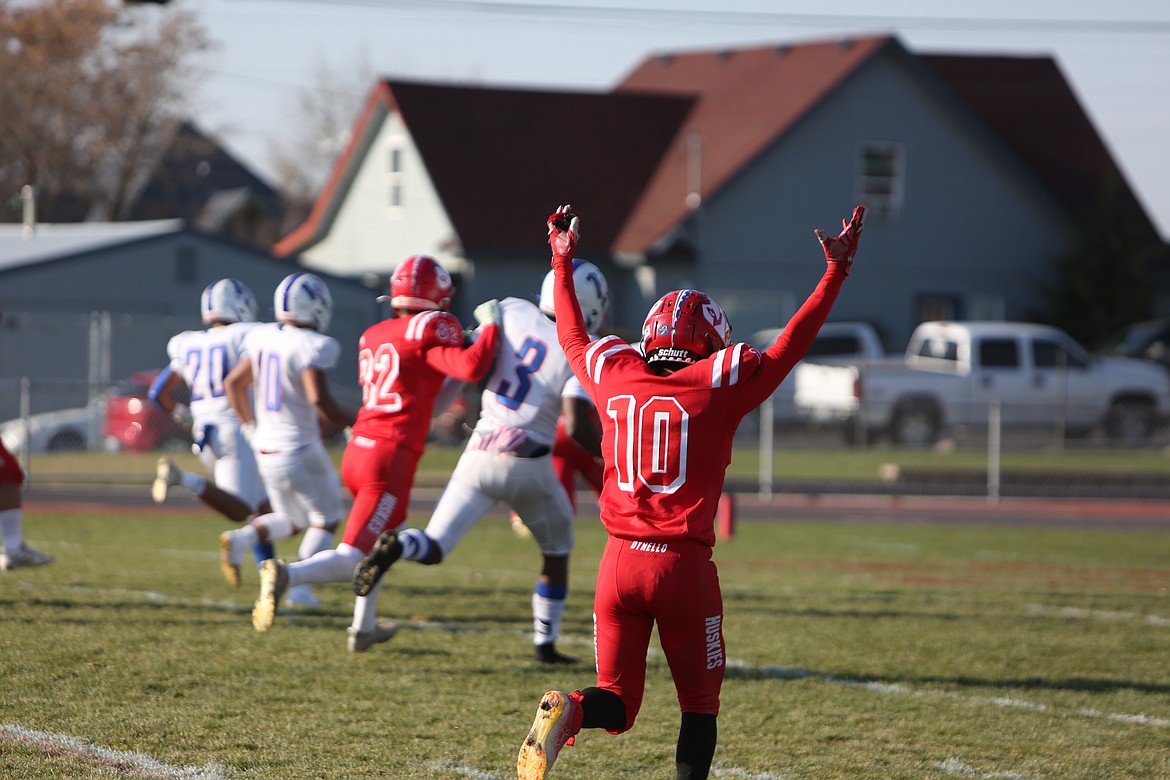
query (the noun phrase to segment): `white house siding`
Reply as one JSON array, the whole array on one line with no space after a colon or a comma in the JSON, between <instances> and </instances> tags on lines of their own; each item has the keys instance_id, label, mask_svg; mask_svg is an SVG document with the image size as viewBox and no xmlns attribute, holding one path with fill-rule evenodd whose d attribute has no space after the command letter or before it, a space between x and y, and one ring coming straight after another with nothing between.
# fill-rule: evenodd
<instances>
[{"instance_id":1,"label":"white house siding","mask_svg":"<svg viewBox=\"0 0 1170 780\"><path fill-rule=\"evenodd\" d=\"M1038 303L1033 280L1046 275L1048 258L1064 249L1076 230L1021 167L949 101L945 99L900 58L886 54L862 70L706 204L694 235L700 248L699 279L685 280L711 292L729 311L739 334L783 323L819 278L825 266L812 228L835 232L854 204L855 149L861 141L895 141L905 147L905 194L901 218L887 222L875 219L868 223L854 273L831 315L836 319L873 321L892 346L904 344L916 322L916 299L920 293L957 295L968 308L979 297L1002 297L1006 319L1024 319ZM680 282L660 269L658 287L663 291Z\"/></svg>"},{"instance_id":2,"label":"white house siding","mask_svg":"<svg viewBox=\"0 0 1170 780\"><path fill-rule=\"evenodd\" d=\"M328 236L301 255L303 264L343 276L358 276L369 273L388 275L403 260L413 254L428 253L438 257L450 271L459 270L460 262L450 251L443 252L440 247L449 247L456 236L418 152L399 114L391 111L382 123L340 208ZM388 174L390 149L398 143L403 151L401 176L403 207L389 208Z\"/></svg>"}]
</instances>

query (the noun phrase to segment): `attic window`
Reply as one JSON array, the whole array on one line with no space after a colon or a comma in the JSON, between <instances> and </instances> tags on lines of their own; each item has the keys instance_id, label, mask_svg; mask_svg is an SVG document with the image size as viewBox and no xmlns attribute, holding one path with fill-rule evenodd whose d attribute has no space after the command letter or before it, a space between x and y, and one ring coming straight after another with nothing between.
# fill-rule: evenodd
<instances>
[{"instance_id":1,"label":"attic window","mask_svg":"<svg viewBox=\"0 0 1170 780\"><path fill-rule=\"evenodd\" d=\"M892 142L863 142L858 146L856 188L857 201L869 205L871 216L886 219L895 219L900 216L903 204L905 155L903 145Z\"/></svg>"},{"instance_id":2,"label":"attic window","mask_svg":"<svg viewBox=\"0 0 1170 780\"><path fill-rule=\"evenodd\" d=\"M400 209L403 205L403 183L404 151L402 143L399 139L391 143L388 149L388 154L386 176L386 206L391 209Z\"/></svg>"}]
</instances>

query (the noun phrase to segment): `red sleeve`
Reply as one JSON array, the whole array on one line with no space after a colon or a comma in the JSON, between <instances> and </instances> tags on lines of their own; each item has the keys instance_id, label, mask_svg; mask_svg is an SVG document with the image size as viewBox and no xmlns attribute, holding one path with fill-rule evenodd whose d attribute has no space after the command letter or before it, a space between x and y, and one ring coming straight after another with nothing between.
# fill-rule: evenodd
<instances>
[{"instance_id":1,"label":"red sleeve","mask_svg":"<svg viewBox=\"0 0 1170 780\"><path fill-rule=\"evenodd\" d=\"M425 353L427 363L438 371L461 381L477 382L488 373L494 360L499 333L499 328L493 324L483 326L476 341L470 347L454 346L444 342L428 348Z\"/></svg>"},{"instance_id":2,"label":"red sleeve","mask_svg":"<svg viewBox=\"0 0 1170 780\"><path fill-rule=\"evenodd\" d=\"M582 377L587 375L585 353L590 341L574 288L571 257L554 257L552 263L554 271L554 308L557 313L556 324L558 339L576 376Z\"/></svg>"},{"instance_id":3,"label":"red sleeve","mask_svg":"<svg viewBox=\"0 0 1170 780\"><path fill-rule=\"evenodd\" d=\"M789 321L776 341L764 351L759 371L754 374L745 387L743 401L747 410L754 409L771 395L796 364L804 357L832 308L846 275L834 264L830 264L815 289Z\"/></svg>"}]
</instances>

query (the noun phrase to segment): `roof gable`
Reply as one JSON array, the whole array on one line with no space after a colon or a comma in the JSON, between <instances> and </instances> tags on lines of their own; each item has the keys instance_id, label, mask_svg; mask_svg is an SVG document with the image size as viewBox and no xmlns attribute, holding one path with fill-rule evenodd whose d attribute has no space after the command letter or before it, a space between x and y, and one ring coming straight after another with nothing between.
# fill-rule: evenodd
<instances>
[{"instance_id":1,"label":"roof gable","mask_svg":"<svg viewBox=\"0 0 1170 780\"><path fill-rule=\"evenodd\" d=\"M192 122L182 121L177 123L169 140L147 178L133 194L122 218L128 221L174 218L193 219L218 192L247 188L255 200L276 219L280 209L279 197L274 189L228 152L224 147L202 132Z\"/></svg>"},{"instance_id":2,"label":"roof gable","mask_svg":"<svg viewBox=\"0 0 1170 780\"><path fill-rule=\"evenodd\" d=\"M1141 245L1161 246L1161 239L1153 225L1056 63L1049 57L970 56L933 54L917 56L977 118L982 121L1034 176L1041 180L1054 198L1076 219L1091 219L1101 205L1102 196L1113 187L1132 237Z\"/></svg>"},{"instance_id":3,"label":"roof gable","mask_svg":"<svg viewBox=\"0 0 1170 780\"><path fill-rule=\"evenodd\" d=\"M690 130L702 133L702 197L707 198L817 105L844 80L885 46L898 45L892 37L881 36L810 44L706 51L683 54L660 54L649 57L618 85L617 92L646 91L697 96L695 107L684 129L675 137L638 208L617 239L615 250L641 254L687 217Z\"/></svg>"},{"instance_id":4,"label":"roof gable","mask_svg":"<svg viewBox=\"0 0 1170 780\"><path fill-rule=\"evenodd\" d=\"M351 142L305 223L275 246L278 256L303 252L326 234L358 170L363 165L371 142L390 111L399 111L466 253L540 245L540 222L533 224L533 215L546 213L562 203L590 203L590 225L582 240L582 252L607 250L630 215L662 156L693 104L689 96L564 92L439 85L415 82L383 81L374 89Z\"/></svg>"}]
</instances>

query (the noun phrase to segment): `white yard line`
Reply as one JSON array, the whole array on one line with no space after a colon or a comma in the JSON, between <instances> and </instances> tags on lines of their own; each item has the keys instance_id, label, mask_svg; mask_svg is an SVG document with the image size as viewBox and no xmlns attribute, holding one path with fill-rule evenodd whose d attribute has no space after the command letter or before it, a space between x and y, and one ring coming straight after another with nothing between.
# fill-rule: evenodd
<instances>
[{"instance_id":1,"label":"white yard line","mask_svg":"<svg viewBox=\"0 0 1170 780\"><path fill-rule=\"evenodd\" d=\"M1048 605L1036 603L1025 606L1030 614L1069 619L1075 619L1106 622L1139 622L1153 627L1170 628L1170 618L1154 615L1145 615L1126 611L1094 610L1077 607Z\"/></svg>"},{"instance_id":2,"label":"white yard line","mask_svg":"<svg viewBox=\"0 0 1170 780\"><path fill-rule=\"evenodd\" d=\"M993 780L1031 780L1030 776L1014 772L1006 771L982 772L954 758L950 758L945 761L934 764L937 768L947 774L965 777Z\"/></svg>"},{"instance_id":3,"label":"white yard line","mask_svg":"<svg viewBox=\"0 0 1170 780\"><path fill-rule=\"evenodd\" d=\"M147 778L151 780L225 780L233 776L223 765L211 764L201 767L176 767L165 764L150 756L140 753L119 751L101 747L69 735L37 731L10 724L0 724L0 741L29 746L51 755L84 761L99 767L104 775Z\"/></svg>"},{"instance_id":4,"label":"white yard line","mask_svg":"<svg viewBox=\"0 0 1170 780\"><path fill-rule=\"evenodd\" d=\"M940 698L989 704L994 706L1045 712L1060 715L1069 713L1088 718L1170 729L1170 719L1139 714L1111 713L1087 708L1065 709L1037 702L1005 697L972 696L941 690L923 690L899 683L885 683L853 679L820 674L801 668L767 667L756 667L730 658L728 668L742 669L748 672L781 679L801 679L812 678L835 684L859 687L880 694Z\"/></svg>"}]
</instances>

